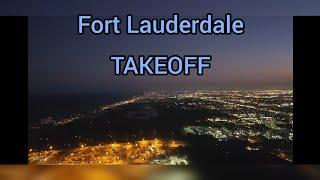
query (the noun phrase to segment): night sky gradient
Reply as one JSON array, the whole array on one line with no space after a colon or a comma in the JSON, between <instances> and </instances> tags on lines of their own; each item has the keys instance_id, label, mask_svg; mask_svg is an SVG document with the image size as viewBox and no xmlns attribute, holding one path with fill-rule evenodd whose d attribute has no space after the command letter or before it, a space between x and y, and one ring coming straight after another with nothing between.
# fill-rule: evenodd
<instances>
[{"instance_id":1,"label":"night sky gradient","mask_svg":"<svg viewBox=\"0 0 320 180\"><path fill-rule=\"evenodd\" d=\"M292 15L300 15L319 14L320 1L292 1L286 0L281 2L275 1L264 2L252 1L205 1L196 3L195 1L160 1L154 2L138 1L126 3L119 1L117 3L97 2L74 4L80 1L69 1L65 3L58 1L47 4L40 2L36 5L17 1L16 4L26 4L15 8L10 7L14 5L4 3L0 14L23 15L30 15L29 24L29 93L67 93L125 91L163 90L219 89L259 89L292 88L293 75L292 44ZM158 18L163 17L170 17L174 13L179 13L181 17L203 17L208 13L213 13L214 17L221 16L230 12L235 17L243 18L246 24L245 33L241 35L156 35L128 35L124 33L120 35L95 35L88 33L77 35L77 14L89 14L106 17L116 15L121 16L124 21L127 14L132 14L135 19L145 16ZM205 76L198 76L194 73L190 76L115 76L112 62L108 61L109 55L149 55L153 54L162 55L213 55L212 67L205 70ZM123 33L125 28L121 26Z\"/></svg>"}]
</instances>

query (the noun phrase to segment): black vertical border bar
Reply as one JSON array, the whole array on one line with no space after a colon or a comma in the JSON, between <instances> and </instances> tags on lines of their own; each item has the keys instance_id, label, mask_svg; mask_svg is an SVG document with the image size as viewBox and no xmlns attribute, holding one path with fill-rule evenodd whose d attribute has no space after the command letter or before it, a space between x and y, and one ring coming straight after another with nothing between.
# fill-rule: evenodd
<instances>
[{"instance_id":1,"label":"black vertical border bar","mask_svg":"<svg viewBox=\"0 0 320 180\"><path fill-rule=\"evenodd\" d=\"M293 16L293 80L294 102L293 111L294 115L293 124L294 137L293 146L293 159L295 164L314 164L319 163L320 154L319 135L320 131L319 120L320 122L319 114L320 110L319 99L319 69L320 53L320 16Z\"/></svg>"},{"instance_id":2,"label":"black vertical border bar","mask_svg":"<svg viewBox=\"0 0 320 180\"><path fill-rule=\"evenodd\" d=\"M28 17L24 16L13 16L15 17L6 16L0 17L1 55L1 62L2 66L1 73L2 83L1 90L3 90L2 94L3 98L1 104L4 105L1 109L1 127L0 136L1 142L0 164L28 164Z\"/></svg>"}]
</instances>

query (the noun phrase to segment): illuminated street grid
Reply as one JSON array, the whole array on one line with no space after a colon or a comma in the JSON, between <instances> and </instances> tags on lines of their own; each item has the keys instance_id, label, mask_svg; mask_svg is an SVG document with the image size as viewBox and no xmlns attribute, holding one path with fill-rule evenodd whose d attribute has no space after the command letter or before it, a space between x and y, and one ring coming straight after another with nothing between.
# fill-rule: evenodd
<instances>
[{"instance_id":1,"label":"illuminated street grid","mask_svg":"<svg viewBox=\"0 0 320 180\"><path fill-rule=\"evenodd\" d=\"M169 122L179 122L177 127L182 131L175 131L177 138L188 138L188 136L210 136L223 143L230 140L248 141L248 146L242 147L247 151L266 151L282 159L292 162L293 120L293 90L269 90L243 91L191 91L169 92L147 92L140 96L136 96L110 105L104 105L86 114L78 114L73 120L64 119L68 123L78 119L95 118L102 114L115 110L117 111L129 106L133 107L144 104L144 107L152 107L159 115L168 115ZM117 143L71 149L67 147L63 150L58 150L50 149L46 151L42 150L29 152L29 160L31 164L174 164L179 162L182 164L188 164L187 157L183 157L178 153L171 153L173 147L168 140L157 141L151 140L145 142L141 141L131 141L127 143ZM182 114L171 114L173 109L177 112L192 112L195 118L183 119ZM128 124L134 121L141 121L137 117L123 116L122 118L129 118ZM111 142L122 138L109 135L106 137L111 138ZM50 120L49 126L64 125L62 121L58 124L54 123ZM141 138L136 136L137 132L132 132L132 139ZM148 113L144 113L144 117L150 121ZM171 115L175 115L176 119L170 119ZM153 136L147 134L148 140ZM140 110L146 112L153 112L149 110ZM147 127L141 127L142 132ZM182 142L175 142L184 146ZM158 158L162 155L166 156L163 158ZM47 148L51 145L48 141ZM128 111L122 111L128 115ZM162 137L166 137L166 131ZM168 128L173 126L168 124Z\"/></svg>"},{"instance_id":2,"label":"illuminated street grid","mask_svg":"<svg viewBox=\"0 0 320 180\"><path fill-rule=\"evenodd\" d=\"M31 148L29 151L29 164L51 164L74 165L88 165L92 164L111 165L136 164L152 164L183 165L189 164L185 157L170 156L171 151L173 151L177 148L186 146L185 142L179 141L167 141L155 139L153 140L143 140L132 143L122 143L100 144L96 146L86 146L82 144L79 148L64 151L60 150L54 150L51 146L49 150L34 152Z\"/></svg>"},{"instance_id":3,"label":"illuminated street grid","mask_svg":"<svg viewBox=\"0 0 320 180\"><path fill-rule=\"evenodd\" d=\"M184 91L171 93L163 92L152 92L145 94L144 102L162 104L169 109L178 107L185 110L211 111L220 112L224 115L213 115L204 120L195 119L194 125L183 126L182 131L186 136L190 135L203 136L211 136L221 141L226 141L234 139L244 140L248 140L249 144L253 145L244 148L249 151L258 151L263 147L254 144L257 143L271 141L279 141L279 144L284 142L290 146L293 140L293 90L266 90L264 91ZM288 161L292 161L292 148L286 149L282 149L276 146L270 153Z\"/></svg>"},{"instance_id":4,"label":"illuminated street grid","mask_svg":"<svg viewBox=\"0 0 320 180\"><path fill-rule=\"evenodd\" d=\"M176 108L178 105L180 109L195 110L206 110L219 111L225 114L220 116L214 115L205 119L206 123L202 122L197 125L191 126L185 126L182 128L184 133L189 134L204 134L211 135L218 139L228 138L245 139L249 136L256 136L260 135L269 140L276 139L283 139L292 141L293 135L292 129L293 121L293 92L289 90L271 90L267 91L207 91L191 92L169 93L163 93L153 92L145 95L144 101L151 103L163 103L169 108Z\"/></svg>"}]
</instances>

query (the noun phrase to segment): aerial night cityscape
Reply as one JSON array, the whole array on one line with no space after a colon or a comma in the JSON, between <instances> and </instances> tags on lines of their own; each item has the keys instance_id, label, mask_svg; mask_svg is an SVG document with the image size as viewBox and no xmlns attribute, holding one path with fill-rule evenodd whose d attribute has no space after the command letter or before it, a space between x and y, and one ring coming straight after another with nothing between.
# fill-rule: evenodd
<instances>
[{"instance_id":1,"label":"aerial night cityscape","mask_svg":"<svg viewBox=\"0 0 320 180\"><path fill-rule=\"evenodd\" d=\"M102 164L107 165L140 164L183 165L196 164L205 161L209 163L247 162L262 163L292 163L293 119L293 90L250 90L228 91L202 91L149 91L139 95L124 99L115 103L102 105L88 112L75 114L69 117L49 117L43 118L30 125L29 132L29 164L60 164L65 165Z\"/></svg>"},{"instance_id":2,"label":"aerial night cityscape","mask_svg":"<svg viewBox=\"0 0 320 180\"><path fill-rule=\"evenodd\" d=\"M87 24L82 35L78 33L78 18L73 16L63 17L31 17L28 30L30 40L28 68L28 164L45 165L125 165L129 164L156 165L202 165L238 163L263 164L293 164L293 90L292 19L286 16L259 17L234 14L233 18L242 18L246 26L245 33L222 35L212 34L208 36L203 34L153 34L143 35L135 34L92 34ZM180 14L181 18L205 18L202 10L194 14L186 13ZM173 14L162 11L152 19L170 18ZM215 18L225 18L225 10L219 13L211 12ZM115 15L104 12L102 18L109 18ZM210 61L202 61L197 57L210 57ZM118 13L120 19L126 17L127 13ZM147 73L147 67L159 73ZM140 19L139 15L133 14L136 20ZM112 61L112 57L117 57L118 61ZM167 63L159 64L160 60ZM163 74L162 70L170 74ZM178 73L182 68L184 72Z\"/></svg>"},{"instance_id":3,"label":"aerial night cityscape","mask_svg":"<svg viewBox=\"0 0 320 180\"><path fill-rule=\"evenodd\" d=\"M320 0L299 0L239 1L235 0L131 1L37 1L33 2L17 0L11 1L4 0L0 7L2 44L4 105L2 116L2 145L0 179L21 180L27 179L44 180L86 179L129 180L205 180L209 179L256 180L299 180L303 179L320 180L320 150L316 144L320 133L317 119L318 97L314 91L317 80L317 69L316 60L319 55L320 5Z\"/></svg>"}]
</instances>

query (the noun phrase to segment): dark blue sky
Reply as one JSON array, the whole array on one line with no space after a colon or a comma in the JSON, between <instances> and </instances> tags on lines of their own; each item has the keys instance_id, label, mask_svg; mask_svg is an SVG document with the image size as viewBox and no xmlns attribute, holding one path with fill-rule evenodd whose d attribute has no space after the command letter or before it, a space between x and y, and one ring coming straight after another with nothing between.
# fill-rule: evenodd
<instances>
[{"instance_id":1,"label":"dark blue sky","mask_svg":"<svg viewBox=\"0 0 320 180\"><path fill-rule=\"evenodd\" d=\"M187 15L201 15L207 12L215 12L215 14L223 15L226 12L230 12L234 14L245 16L282 16L305 15L320 15L320 4L319 0L270 0L266 1L250 0L201 0L197 1L193 0L147 0L117 0L113 1L99 0L57 0L53 1L33 0L32 2L23 0L2 0L0 3L0 15L21 15L44 16L55 16L60 15L65 16L76 15L80 13L86 13L100 15L106 15L127 13L131 13L135 15L150 16L154 15L157 16L170 14L176 12Z\"/></svg>"},{"instance_id":2,"label":"dark blue sky","mask_svg":"<svg viewBox=\"0 0 320 180\"><path fill-rule=\"evenodd\" d=\"M320 1L289 1L273 1L266 3L255 1L204 1L179 1L169 4L173 1L159 1L155 2L145 1L130 1L130 3L98 3L94 1L90 3L77 3L73 2L63 3L56 1L51 4L40 3L31 5L22 3L19 7L12 4L3 5L4 9L1 14L31 15L29 23L29 89L31 93L78 92L130 91L153 90L187 89L264 88L291 88L293 72L292 67L292 15L320 15ZM243 18L246 23L245 33L240 36L235 35L227 36L205 35L155 35L151 36L133 35L93 35L88 33L81 36L77 35L77 14L91 14L95 17L99 15L104 17L116 15L123 16L130 14L137 18L141 16L156 17L170 17L174 11L185 17L200 17L208 13L215 15L223 15L229 12L234 16ZM205 76L163 76L159 77L153 76L113 76L113 64L108 60L108 56L113 54L134 55L144 55L157 54L170 55L174 54L183 55L193 55L207 54L213 56L212 68L205 71Z\"/></svg>"},{"instance_id":3,"label":"dark blue sky","mask_svg":"<svg viewBox=\"0 0 320 180\"><path fill-rule=\"evenodd\" d=\"M77 16L69 17L34 17L30 18L29 35L29 86L31 92L94 92L120 90L172 89L195 88L203 88L212 87L219 88L228 87L241 88L245 86L259 87L264 86L269 87L289 87L292 83L292 19L288 17L243 17L246 23L246 32L242 35L226 35L222 36L212 35L154 35L150 36L136 35L95 35L88 33L81 36L77 34ZM108 60L108 56L113 54L128 55L149 55L153 54L166 55L200 55L207 54L213 56L212 68L206 70L204 76L160 76L114 76L114 64Z\"/></svg>"}]
</instances>

